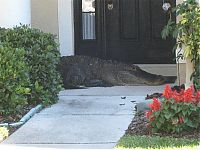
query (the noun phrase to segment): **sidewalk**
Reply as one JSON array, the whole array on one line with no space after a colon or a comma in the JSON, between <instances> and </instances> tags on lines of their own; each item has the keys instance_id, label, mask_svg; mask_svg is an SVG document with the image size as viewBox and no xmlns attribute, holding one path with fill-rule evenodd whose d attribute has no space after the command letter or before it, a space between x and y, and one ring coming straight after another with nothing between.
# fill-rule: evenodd
<instances>
[{"instance_id":1,"label":"sidewalk","mask_svg":"<svg viewBox=\"0 0 200 150\"><path fill-rule=\"evenodd\" d=\"M80 89L74 90L68 90L60 92L60 99L58 103L50 107L43 110L37 114L29 121L6 140L1 146L19 146L19 149L28 148L32 148L36 149L45 148L61 149L65 148L70 149L110 149L114 147L119 139L122 137L133 117L133 112L135 104L134 101L138 102L143 101L146 94L151 94L155 92L162 92L164 88L163 86L148 87L148 86L136 86L132 87L121 87L99 88Z\"/></svg>"}]
</instances>

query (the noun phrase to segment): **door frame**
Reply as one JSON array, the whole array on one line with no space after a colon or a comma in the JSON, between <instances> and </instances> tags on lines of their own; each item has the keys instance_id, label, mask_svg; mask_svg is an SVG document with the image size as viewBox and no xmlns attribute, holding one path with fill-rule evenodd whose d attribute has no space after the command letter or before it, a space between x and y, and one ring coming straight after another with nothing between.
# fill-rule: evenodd
<instances>
[{"instance_id":1,"label":"door frame","mask_svg":"<svg viewBox=\"0 0 200 150\"><path fill-rule=\"evenodd\" d=\"M96 13L98 13L98 16L96 16L96 26L100 32L99 33L96 29L96 34L101 34L96 40L101 46L97 51L93 53L95 54L91 54L91 56L94 56L107 59L106 58L108 53L107 48L107 38L106 15L106 0L96 0L98 7L96 7ZM74 22L74 54L77 55L82 55L82 53L86 55L90 55L90 53L81 52L81 48L79 48L80 41L82 40L82 25L81 27L82 21L82 0L73 0L73 4ZM92 42L89 40L84 40L85 44L86 43ZM118 19L121 19L121 14L120 14L120 18ZM100 22L98 25L97 22ZM122 12L118 12L120 13Z\"/></svg>"}]
</instances>

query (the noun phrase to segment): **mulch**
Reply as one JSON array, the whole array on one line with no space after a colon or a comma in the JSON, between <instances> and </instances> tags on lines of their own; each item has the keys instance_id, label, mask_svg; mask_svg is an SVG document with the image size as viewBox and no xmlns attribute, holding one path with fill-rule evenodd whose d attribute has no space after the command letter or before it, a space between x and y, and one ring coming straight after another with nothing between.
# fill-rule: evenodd
<instances>
[{"instance_id":1,"label":"mulch","mask_svg":"<svg viewBox=\"0 0 200 150\"><path fill-rule=\"evenodd\" d=\"M27 113L35 106L29 105L26 106L22 109L18 113L10 115L0 115L0 124L5 123L13 123L17 122ZM10 135L16 131L19 127L8 127L9 132L9 136Z\"/></svg>"},{"instance_id":2,"label":"mulch","mask_svg":"<svg viewBox=\"0 0 200 150\"><path fill-rule=\"evenodd\" d=\"M144 136L142 135L150 136L154 136L154 135L163 137L167 137L184 138L190 139L193 138L200 138L200 129L198 130L189 131L180 133L181 134L175 134L163 133L165 132L161 133L152 133L150 128L147 127L148 123L148 121L145 115L145 113L137 113L133 119L131 123L126 131L125 135L137 135Z\"/></svg>"},{"instance_id":3,"label":"mulch","mask_svg":"<svg viewBox=\"0 0 200 150\"><path fill-rule=\"evenodd\" d=\"M21 111L15 114L7 115L1 115L0 113L0 123L13 123L19 121L27 112L28 114L28 110L29 111L35 106L30 105L26 105L28 106L25 106L21 109L19 110Z\"/></svg>"}]
</instances>

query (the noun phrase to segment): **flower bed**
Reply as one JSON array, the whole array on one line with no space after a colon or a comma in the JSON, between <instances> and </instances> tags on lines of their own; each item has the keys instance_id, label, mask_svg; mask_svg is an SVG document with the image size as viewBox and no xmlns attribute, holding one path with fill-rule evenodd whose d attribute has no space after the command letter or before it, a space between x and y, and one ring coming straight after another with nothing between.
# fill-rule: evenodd
<instances>
[{"instance_id":1,"label":"flower bed","mask_svg":"<svg viewBox=\"0 0 200 150\"><path fill-rule=\"evenodd\" d=\"M151 110L147 111L146 116L148 118L149 124L148 122L148 127L154 132L179 133L183 131L186 131L198 129L200 126L200 91L195 91L193 87L194 86L192 86L186 90L181 90L180 92L174 91L172 91L170 86L168 85L167 85L164 92L163 93L163 98L161 101L156 98L153 99L153 103L149 105L150 109Z\"/></svg>"},{"instance_id":2,"label":"flower bed","mask_svg":"<svg viewBox=\"0 0 200 150\"><path fill-rule=\"evenodd\" d=\"M147 149L151 150L156 149L170 150L179 149L189 149L193 150L199 149L200 133L200 91L195 91L193 87L191 87L186 90L183 88L179 91L180 90L175 90L168 85L167 85L164 92L163 92L161 97L157 98L153 98L153 102L149 106L150 109L148 111L138 112L133 119L127 130L125 135L119 141L116 147L122 149L136 149L134 150L143 149Z\"/></svg>"}]
</instances>

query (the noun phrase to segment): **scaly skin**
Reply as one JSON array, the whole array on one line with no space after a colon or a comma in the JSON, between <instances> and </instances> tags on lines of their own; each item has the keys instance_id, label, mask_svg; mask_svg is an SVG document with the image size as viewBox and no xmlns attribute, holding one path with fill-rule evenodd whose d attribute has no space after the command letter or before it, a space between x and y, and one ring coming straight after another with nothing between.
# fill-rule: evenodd
<instances>
[{"instance_id":1,"label":"scaly skin","mask_svg":"<svg viewBox=\"0 0 200 150\"><path fill-rule=\"evenodd\" d=\"M86 56L66 56L61 58L61 60L60 64L58 68L60 71L63 78L64 87L67 88L75 88L81 86L121 86L130 85L128 86L137 85L161 85L167 83L171 83L175 82L176 78L177 77L168 77L149 73L142 70L137 66L136 65L128 64L123 63L109 60L104 60L97 58Z\"/></svg>"}]
</instances>

